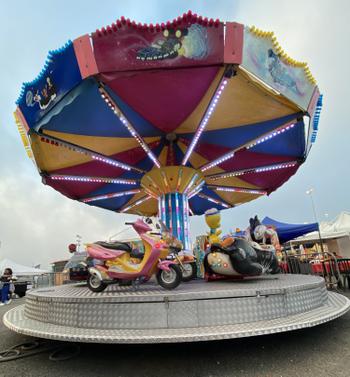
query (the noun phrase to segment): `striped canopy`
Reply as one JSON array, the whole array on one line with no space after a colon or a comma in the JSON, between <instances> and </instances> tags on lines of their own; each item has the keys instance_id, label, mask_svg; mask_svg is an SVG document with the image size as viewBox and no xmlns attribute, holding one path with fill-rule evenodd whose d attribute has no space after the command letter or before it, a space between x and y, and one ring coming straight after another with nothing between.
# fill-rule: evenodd
<instances>
[{"instance_id":1,"label":"striped canopy","mask_svg":"<svg viewBox=\"0 0 350 377\"><path fill-rule=\"evenodd\" d=\"M17 102L15 117L28 153L37 166L44 182L69 198L114 211L154 215L158 212L157 191L148 189L140 180L153 169L172 167L150 182L161 194L170 190L188 193L191 214L200 214L214 206L220 209L233 207L273 192L291 177L305 160L316 135L322 97L306 64L292 60L282 50L273 34L232 22L208 20L189 12L171 22L159 25L142 25L122 18L112 25L69 42L61 49L50 52L44 69L34 81L23 84L22 92ZM183 167L192 168L194 173L178 183Z\"/></svg>"}]
</instances>

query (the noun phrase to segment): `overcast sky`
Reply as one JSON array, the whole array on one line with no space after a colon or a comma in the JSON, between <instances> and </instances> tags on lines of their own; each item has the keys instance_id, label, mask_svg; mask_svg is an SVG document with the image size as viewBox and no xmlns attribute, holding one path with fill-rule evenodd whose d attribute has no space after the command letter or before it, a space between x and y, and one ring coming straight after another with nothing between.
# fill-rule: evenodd
<instances>
[{"instance_id":1,"label":"overcast sky","mask_svg":"<svg viewBox=\"0 0 350 377\"><path fill-rule=\"evenodd\" d=\"M249 217L258 214L261 218L267 215L281 221L300 223L314 221L310 198L304 191L313 186L318 219L322 221L327 213L330 220L343 210L350 210L349 132L349 85L350 35L349 30L350 2L346 0L319 0L315 1L287 0L229 0L201 1L197 0L91 1L46 1L16 2L2 2L0 17L0 30L1 50L0 71L2 86L0 93L0 258L7 257L21 263L30 265L40 263L46 267L50 262L68 257L67 244L75 241L76 234L80 234L85 242L100 239L105 239L121 230L123 221L128 217L72 201L42 183L32 162L27 158L12 116L22 82L34 79L42 68L48 51L60 47L68 40L110 24L123 15L139 22L155 23L171 20L189 10L210 18L219 18L223 21L236 21L247 25L274 32L285 51L296 60L307 61L324 97L324 105L321 117L319 135L307 161L285 185L269 197L263 198L237 208L222 212L223 231L247 226ZM192 237L206 231L203 216L191 220Z\"/></svg>"}]
</instances>

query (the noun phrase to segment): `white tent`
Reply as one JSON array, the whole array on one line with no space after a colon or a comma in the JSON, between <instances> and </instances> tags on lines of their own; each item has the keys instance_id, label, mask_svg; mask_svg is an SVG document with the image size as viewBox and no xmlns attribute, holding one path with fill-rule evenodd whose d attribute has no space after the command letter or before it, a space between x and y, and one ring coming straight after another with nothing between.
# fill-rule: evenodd
<instances>
[{"instance_id":1,"label":"white tent","mask_svg":"<svg viewBox=\"0 0 350 377\"><path fill-rule=\"evenodd\" d=\"M32 267L25 266L17 263L9 259L4 258L6 259L1 260L0 263L0 274L2 274L5 268L11 268L13 272L13 275L20 276L34 276L41 275L47 273L49 273L49 271L36 268Z\"/></svg>"},{"instance_id":2,"label":"white tent","mask_svg":"<svg viewBox=\"0 0 350 377\"><path fill-rule=\"evenodd\" d=\"M322 239L327 239L345 237L350 237L350 212L344 212L346 211L340 213L334 221L326 222L320 222L320 231ZM305 240L305 241L310 240L316 240L320 238L318 232L312 232L294 240L298 241Z\"/></svg>"}]
</instances>

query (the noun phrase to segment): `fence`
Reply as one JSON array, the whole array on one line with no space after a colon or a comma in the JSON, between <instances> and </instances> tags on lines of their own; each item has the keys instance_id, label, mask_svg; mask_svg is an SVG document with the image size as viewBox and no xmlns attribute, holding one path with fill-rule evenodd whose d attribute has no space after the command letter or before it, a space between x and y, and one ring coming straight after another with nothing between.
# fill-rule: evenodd
<instances>
[{"instance_id":1,"label":"fence","mask_svg":"<svg viewBox=\"0 0 350 377\"><path fill-rule=\"evenodd\" d=\"M345 288L347 284L350 289L350 259L340 258L342 259L337 258L332 252L323 252L313 253L311 258L307 253L289 255L285 252L284 252L282 261L280 265L282 270L285 273L300 274L305 274L321 276L325 279L326 283L329 288L337 288L335 287Z\"/></svg>"},{"instance_id":2,"label":"fence","mask_svg":"<svg viewBox=\"0 0 350 377\"><path fill-rule=\"evenodd\" d=\"M33 283L33 288L49 287L51 286L60 285L64 284L69 281L69 274L67 273L50 273L36 277L35 278L32 283Z\"/></svg>"}]
</instances>

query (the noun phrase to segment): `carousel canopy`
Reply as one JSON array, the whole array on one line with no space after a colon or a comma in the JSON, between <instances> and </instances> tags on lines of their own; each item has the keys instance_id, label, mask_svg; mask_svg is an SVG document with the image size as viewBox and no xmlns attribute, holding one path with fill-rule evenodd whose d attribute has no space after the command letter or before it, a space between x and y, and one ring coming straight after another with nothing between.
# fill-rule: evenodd
<instances>
[{"instance_id":1,"label":"carousel canopy","mask_svg":"<svg viewBox=\"0 0 350 377\"><path fill-rule=\"evenodd\" d=\"M237 23L208 20L189 12L167 24L143 25L122 18L106 28L81 36L58 50L50 52L42 72L34 81L23 84L15 116L26 150L35 163L44 183L70 198L92 205L119 212L153 215L158 211L157 198L167 192L179 192L189 198L189 213L200 214L214 206L220 209L230 208L271 193L291 177L305 160L317 133L322 97L306 63L294 61L282 50L272 32L266 32Z\"/></svg>"}]
</instances>

